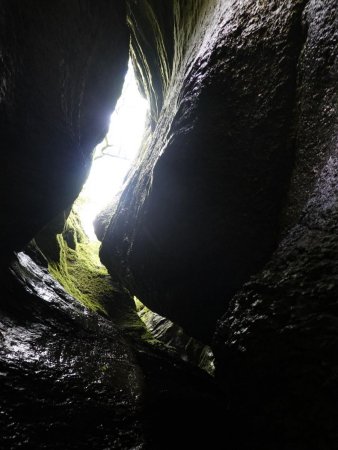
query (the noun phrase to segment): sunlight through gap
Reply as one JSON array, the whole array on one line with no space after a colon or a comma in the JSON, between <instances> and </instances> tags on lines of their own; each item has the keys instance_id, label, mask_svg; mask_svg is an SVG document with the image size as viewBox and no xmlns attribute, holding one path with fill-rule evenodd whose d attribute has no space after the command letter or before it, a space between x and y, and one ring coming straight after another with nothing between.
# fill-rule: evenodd
<instances>
[{"instance_id":1,"label":"sunlight through gap","mask_svg":"<svg viewBox=\"0 0 338 450\"><path fill-rule=\"evenodd\" d=\"M96 148L90 173L81 193L74 205L79 216L83 227L90 240L96 240L93 226L93 222L98 213L117 195L121 189L126 175L139 151L145 129L148 107L148 103L139 92L132 64L129 62L128 71L126 75L121 96L111 117L109 130L105 138Z\"/></svg>"}]
</instances>

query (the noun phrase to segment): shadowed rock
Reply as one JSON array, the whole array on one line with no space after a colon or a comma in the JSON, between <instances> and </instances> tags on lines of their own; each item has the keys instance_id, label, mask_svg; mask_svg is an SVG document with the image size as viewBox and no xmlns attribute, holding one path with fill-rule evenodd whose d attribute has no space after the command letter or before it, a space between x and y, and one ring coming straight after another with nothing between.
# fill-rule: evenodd
<instances>
[{"instance_id":1,"label":"shadowed rock","mask_svg":"<svg viewBox=\"0 0 338 450\"><path fill-rule=\"evenodd\" d=\"M154 346L141 341L130 340L108 319L88 310L72 297L42 268L21 251L17 256L11 267L6 283L2 284L2 304L0 314L0 381L1 395L0 406L1 448L76 448L147 449L172 448L179 446L215 445L219 438L217 421L218 411L223 408L222 396L211 378L207 375ZM195 434L196 425L201 432Z\"/></svg>"},{"instance_id":2,"label":"shadowed rock","mask_svg":"<svg viewBox=\"0 0 338 450\"><path fill-rule=\"evenodd\" d=\"M262 266L275 247L279 229L279 220L292 164L294 133L292 122L295 116L298 61L307 35L302 20L302 13L306 1L260 2L248 0L226 2L220 1L200 2L196 11L189 2L179 10L162 7L160 18L167 14L175 22L174 51L167 51L167 55L173 54L172 70L164 92L164 102L151 141L141 154L139 164L117 206L103 240L101 258L112 274L149 307L183 326L191 334L203 340L211 339L216 320L226 310L229 299L248 277ZM136 63L142 65L147 53L141 56L136 53ZM144 26L143 15L139 24L134 25ZM163 35L159 29L157 39ZM147 35L149 27L142 32Z\"/></svg>"},{"instance_id":3,"label":"shadowed rock","mask_svg":"<svg viewBox=\"0 0 338 450\"><path fill-rule=\"evenodd\" d=\"M0 7L1 72L0 85L0 134L2 141L1 187L0 422L0 448L109 448L120 449L227 448L231 450L333 450L337 448L337 372L338 224L337 97L337 25L335 0L176 0L82 1L3 0ZM141 152L121 198L98 217L97 229L102 242L101 257L112 278L99 268L90 286L92 265L86 264L77 219L63 228L65 215L84 182L94 146L105 134L110 113L119 94L127 64L129 35L133 60L141 90L151 99L150 121ZM205 343L213 337L217 386L210 376L175 357L165 346L148 337L133 308L132 295L173 322L150 312L145 320L164 341L180 342L181 327ZM28 250L34 261L22 251L15 256L8 270L8 255L35 237ZM47 267L69 288L77 300L50 276ZM88 311L78 300L100 312Z\"/></svg>"},{"instance_id":4,"label":"shadowed rock","mask_svg":"<svg viewBox=\"0 0 338 450\"><path fill-rule=\"evenodd\" d=\"M110 115L121 91L123 78L127 68L129 36L125 21L124 1L83 1L65 0L50 2L36 0L29 2L6 0L1 2L0 10L1 30L0 34L1 50L0 115L0 133L3 157L0 176L1 231L0 235L1 259L5 260L12 249L21 249L48 222L70 206L80 191L90 166L92 149L106 135Z\"/></svg>"},{"instance_id":5,"label":"shadowed rock","mask_svg":"<svg viewBox=\"0 0 338 450\"><path fill-rule=\"evenodd\" d=\"M216 361L216 372L219 381L230 398L230 408L238 420L248 422L247 434L240 449L270 449L272 441L275 449L313 450L317 449L330 450L336 447L338 440L336 424L338 419L337 407L338 393L338 341L337 334L338 312L337 306L338 290L338 161L336 152L329 160L322 173L314 193L304 212L301 220L282 242L272 259L260 274L253 278L233 299L225 316L219 321L215 337Z\"/></svg>"}]
</instances>

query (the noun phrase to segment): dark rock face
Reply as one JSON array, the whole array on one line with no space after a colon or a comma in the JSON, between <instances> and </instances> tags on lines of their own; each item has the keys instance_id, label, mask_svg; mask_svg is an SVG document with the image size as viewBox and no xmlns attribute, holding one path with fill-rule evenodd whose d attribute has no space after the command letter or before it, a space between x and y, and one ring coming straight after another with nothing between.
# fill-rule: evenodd
<instances>
[{"instance_id":1,"label":"dark rock face","mask_svg":"<svg viewBox=\"0 0 338 450\"><path fill-rule=\"evenodd\" d=\"M215 445L220 438L217 431L217 416L222 404L222 397L211 378L155 347L126 339L111 321L87 310L65 292L61 286L42 268L21 251L13 263L7 281L2 283L3 300L0 315L0 387L1 391L0 408L0 447L6 449L22 448L119 449L145 449L174 448L180 446ZM196 425L200 432L194 435Z\"/></svg>"},{"instance_id":2,"label":"dark rock face","mask_svg":"<svg viewBox=\"0 0 338 450\"><path fill-rule=\"evenodd\" d=\"M120 1L61 0L57 2L5 0L0 5L1 31L0 131L4 150L1 172L1 262L15 249L37 236L29 251L35 262L22 251L16 255L9 269L1 270L0 339L0 448L104 448L129 449L220 448L235 450L333 450L337 448L338 359L337 332L338 266L338 174L336 106L337 56L336 4L334 0L194 0L163 2L152 0ZM48 257L59 258L59 248L52 247L45 260L38 247L49 249L51 237L63 226L63 214L79 191L89 165L91 150L106 130L108 116L119 93L127 63L129 31L139 82L152 101L151 122L142 153L120 200L100 216L98 230L103 240L101 256L122 296L136 295L148 306L173 320L204 342L213 339L218 388L211 377L179 359L113 320L85 309L48 274ZM78 245L70 232L64 238L74 252ZM153 316L153 328L159 333L159 316ZM173 324L170 333L177 339L177 324ZM38 236L36 232L53 220Z\"/></svg>"},{"instance_id":3,"label":"dark rock face","mask_svg":"<svg viewBox=\"0 0 338 450\"><path fill-rule=\"evenodd\" d=\"M80 191L90 164L92 150L106 133L110 114L119 95L127 65L129 38L125 20L125 7L123 1L86 1L65 0L50 2L36 0L29 2L6 0L1 2L0 13L1 26L0 39L1 43L0 128L2 152L0 200L1 208L1 259L5 258L13 248L20 249L49 221L72 203Z\"/></svg>"},{"instance_id":4,"label":"dark rock face","mask_svg":"<svg viewBox=\"0 0 338 450\"><path fill-rule=\"evenodd\" d=\"M141 439L140 424L134 419L140 395L142 377L128 346L117 330L108 322L87 311L58 285L47 272L39 267L24 253L20 253L11 270L12 274L2 307L0 364L1 402L1 433L0 444L2 448L16 448L21 445L30 448L94 448L99 436L103 446L114 448L129 448ZM121 404L120 411L116 414L111 405ZM123 426L121 418L125 415L126 422ZM20 316L15 310L20 307Z\"/></svg>"},{"instance_id":5,"label":"dark rock face","mask_svg":"<svg viewBox=\"0 0 338 450\"><path fill-rule=\"evenodd\" d=\"M322 169L325 165L330 154L335 153L337 142L337 56L337 48L338 36L336 4L332 1L309 1L304 11L302 22L307 34L298 63L297 87L297 106L294 126L295 130L295 151L293 172L289 189L287 206L284 221L289 227L297 222L301 211L311 195L315 184Z\"/></svg>"},{"instance_id":6,"label":"dark rock face","mask_svg":"<svg viewBox=\"0 0 338 450\"><path fill-rule=\"evenodd\" d=\"M336 151L323 170L313 196L307 206L300 222L283 241L264 271L250 281L233 299L226 314L219 323L215 338L217 369L219 381L231 398L231 410L241 420L246 420L251 425L244 440L251 442L249 446L244 442L241 448L260 449L271 448L271 441L275 449L332 449L337 447L338 356L337 324L338 316L337 304L338 294L338 160Z\"/></svg>"},{"instance_id":7,"label":"dark rock face","mask_svg":"<svg viewBox=\"0 0 338 450\"><path fill-rule=\"evenodd\" d=\"M150 308L180 324L192 335L208 341L213 332L216 320L226 309L231 296L249 276L261 268L275 247L279 229L279 220L292 164L295 131L291 125L296 116L297 82L302 86L299 61L307 34L302 17L306 1L260 2L224 1L198 2L199 16L193 8L195 19L183 46L178 37L174 42L174 50L166 53L174 55L173 67L160 116L150 144L121 199L105 235L100 256L114 278L118 274L119 279ZM184 34L189 8L168 13L179 36Z\"/></svg>"},{"instance_id":8,"label":"dark rock face","mask_svg":"<svg viewBox=\"0 0 338 450\"><path fill-rule=\"evenodd\" d=\"M261 273L254 277L232 300L224 317L219 321L214 340L217 378L228 395L233 418L247 423L247 434L239 444L240 449L267 449L273 447L277 449L335 449L338 441L337 429L337 340L336 335L338 284L338 179L336 104L337 56L337 35L335 6L333 2L309 2L304 12L303 21L307 28L307 37L299 60L296 146L295 165L292 175L288 201L283 220L290 226L297 222L287 233L270 261ZM307 199L306 207L300 211Z\"/></svg>"},{"instance_id":9,"label":"dark rock face","mask_svg":"<svg viewBox=\"0 0 338 450\"><path fill-rule=\"evenodd\" d=\"M232 300L224 317L219 321L215 337L216 371L218 379L230 397L230 408L239 420L248 422L247 435L240 448L267 449L273 447L277 449L333 449L337 447L338 437L336 426L338 393L337 388L338 347L336 332L338 287L338 196L337 123L335 118L337 111L337 66L337 43L336 14L334 2L309 2L303 18L308 28L306 41L299 61L297 151L285 217L288 224L299 221L284 237L279 247L263 271L252 279ZM300 215L299 210L305 199L309 199Z\"/></svg>"}]
</instances>

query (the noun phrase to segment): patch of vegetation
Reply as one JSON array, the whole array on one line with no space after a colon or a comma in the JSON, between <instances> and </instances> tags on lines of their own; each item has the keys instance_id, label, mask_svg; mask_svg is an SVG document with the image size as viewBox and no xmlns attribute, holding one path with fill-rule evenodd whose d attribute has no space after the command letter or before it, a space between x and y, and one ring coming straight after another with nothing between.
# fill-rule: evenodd
<instances>
[{"instance_id":1,"label":"patch of vegetation","mask_svg":"<svg viewBox=\"0 0 338 450\"><path fill-rule=\"evenodd\" d=\"M56 278L67 292L89 309L97 312L111 319L117 326L125 331L131 336L136 336L150 342L153 338L147 331L143 323L137 315L134 302L130 296L119 287L114 285L106 269L101 263L98 256L100 243L96 241L90 241L83 230L76 210L72 209L64 226L63 232L56 235L56 240L58 248L58 259L53 259L47 256L49 271Z\"/></svg>"},{"instance_id":2,"label":"patch of vegetation","mask_svg":"<svg viewBox=\"0 0 338 450\"><path fill-rule=\"evenodd\" d=\"M58 234L56 238L60 249L60 260L56 262L53 261L49 262L49 269L51 273L63 286L69 293L91 310L99 311L106 314L105 306L102 303L102 299L111 294L112 289L107 279L108 275L106 269L97 261L98 257L97 255L99 243L79 242L75 241L75 248L72 248L64 238L63 234Z\"/></svg>"}]
</instances>

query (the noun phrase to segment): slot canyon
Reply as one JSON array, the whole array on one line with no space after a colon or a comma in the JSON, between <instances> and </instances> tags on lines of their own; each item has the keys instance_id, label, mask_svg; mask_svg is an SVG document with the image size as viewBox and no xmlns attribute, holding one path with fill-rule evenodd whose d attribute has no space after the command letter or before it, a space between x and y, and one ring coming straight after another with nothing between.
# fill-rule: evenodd
<instances>
[{"instance_id":1,"label":"slot canyon","mask_svg":"<svg viewBox=\"0 0 338 450\"><path fill-rule=\"evenodd\" d=\"M0 204L0 449L110 449L337 450L338 446L338 155L337 147L338 23L336 0L0 0L0 132L2 149ZM141 146L125 177L123 186L94 218L96 241L89 238L79 217L80 194L95 159L94 149L107 140L110 118L118 106L129 65L134 70L138 92L149 105ZM126 131L131 138L137 133L132 121Z\"/></svg>"}]
</instances>

